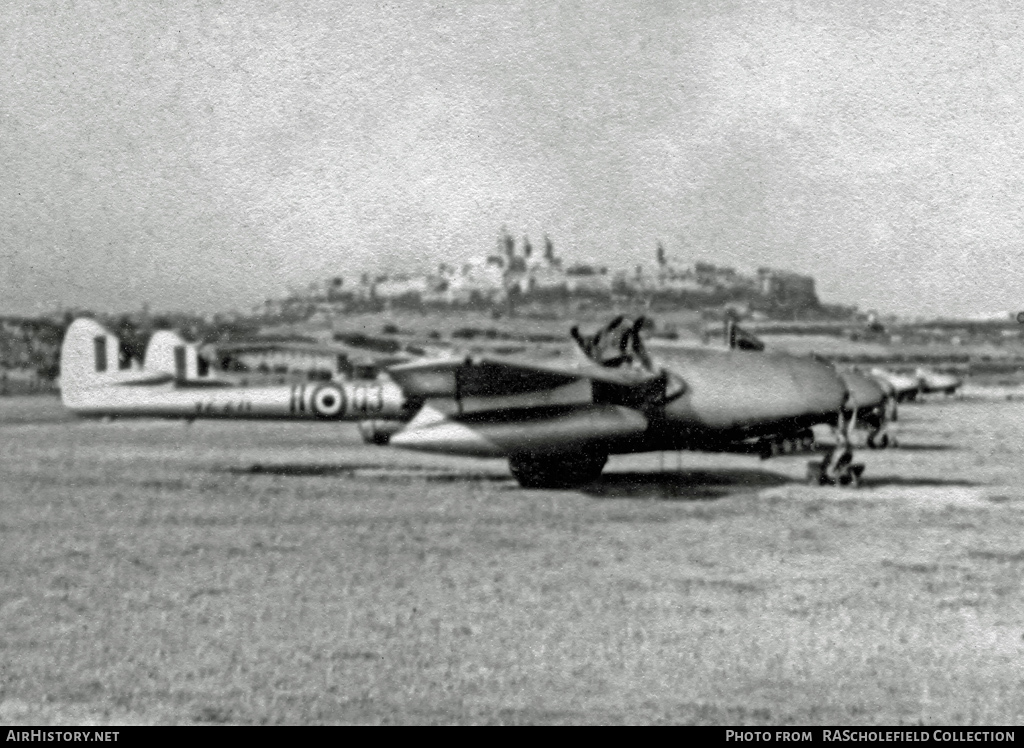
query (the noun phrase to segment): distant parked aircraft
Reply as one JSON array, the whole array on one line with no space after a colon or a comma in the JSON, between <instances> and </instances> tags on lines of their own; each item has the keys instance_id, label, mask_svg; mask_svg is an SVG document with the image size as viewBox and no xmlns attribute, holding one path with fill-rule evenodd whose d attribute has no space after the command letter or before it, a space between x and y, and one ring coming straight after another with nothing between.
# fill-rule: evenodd
<instances>
[{"instance_id":1,"label":"distant parked aircraft","mask_svg":"<svg viewBox=\"0 0 1024 748\"><path fill-rule=\"evenodd\" d=\"M922 393L928 394L935 393L942 393L948 395L953 395L963 384L963 379L951 374L938 372L931 369L922 367L917 369L915 373L920 382L921 389Z\"/></svg>"},{"instance_id":2,"label":"distant parked aircraft","mask_svg":"<svg viewBox=\"0 0 1024 748\"><path fill-rule=\"evenodd\" d=\"M866 443L871 448L884 448L896 443L887 430L889 422L896 420L896 405L895 390L888 383L884 385L875 378L854 371L840 373L849 394L845 409L852 429L859 428L868 432ZM728 349L763 351L766 346L761 339L732 320L727 320L725 330L725 338ZM791 445L782 443L783 452L791 450ZM826 359L816 358L824 363Z\"/></svg>"},{"instance_id":3,"label":"distant parked aircraft","mask_svg":"<svg viewBox=\"0 0 1024 748\"><path fill-rule=\"evenodd\" d=\"M898 402L902 402L915 400L922 390L920 379L914 375L900 374L878 367L870 369L870 375L886 382L894 388Z\"/></svg>"},{"instance_id":4,"label":"distant parked aircraft","mask_svg":"<svg viewBox=\"0 0 1024 748\"><path fill-rule=\"evenodd\" d=\"M752 333L742 328L732 320L727 320L725 330L726 345L729 350L741 350L762 351L766 348L764 342L758 337Z\"/></svg>"},{"instance_id":5,"label":"distant parked aircraft","mask_svg":"<svg viewBox=\"0 0 1024 748\"><path fill-rule=\"evenodd\" d=\"M888 446L894 446L895 442L887 429L889 423L896 420L896 400L894 388L885 386L873 377L853 371L841 374L850 394L848 406L853 413L853 422L850 426L862 428L868 431L867 445L872 448L884 448Z\"/></svg>"}]
</instances>

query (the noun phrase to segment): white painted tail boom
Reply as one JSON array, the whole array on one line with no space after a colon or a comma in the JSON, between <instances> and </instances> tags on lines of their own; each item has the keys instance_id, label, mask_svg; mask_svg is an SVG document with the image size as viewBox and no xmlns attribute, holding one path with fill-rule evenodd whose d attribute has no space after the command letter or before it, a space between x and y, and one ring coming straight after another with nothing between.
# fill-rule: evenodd
<instances>
[{"instance_id":1,"label":"white painted tail boom","mask_svg":"<svg viewBox=\"0 0 1024 748\"><path fill-rule=\"evenodd\" d=\"M117 338L93 320L81 319L74 322L67 331L61 353L61 389L64 406L82 416L194 418L311 419L338 420L398 419L406 417L406 402L401 388L391 382L353 383L316 383L254 387L240 386L197 386L193 378L179 376L179 371L167 371L167 361L156 362L156 368L122 369L118 365L120 345Z\"/></svg>"}]
</instances>

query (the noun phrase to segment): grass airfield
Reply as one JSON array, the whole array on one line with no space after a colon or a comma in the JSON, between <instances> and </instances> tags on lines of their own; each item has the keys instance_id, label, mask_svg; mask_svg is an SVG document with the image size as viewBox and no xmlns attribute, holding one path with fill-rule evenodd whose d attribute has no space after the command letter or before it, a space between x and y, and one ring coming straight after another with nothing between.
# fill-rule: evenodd
<instances>
[{"instance_id":1,"label":"grass airfield","mask_svg":"<svg viewBox=\"0 0 1024 748\"><path fill-rule=\"evenodd\" d=\"M602 480L580 491L522 491L502 463L407 453L363 445L353 426L240 422L88 422L66 418L55 398L0 398L0 721L7 724L366 723L1020 724L1024 718L1024 401L973 396L901 407L900 450L859 452L868 469L860 490L803 486L805 458L658 454L612 458Z\"/></svg>"}]
</instances>

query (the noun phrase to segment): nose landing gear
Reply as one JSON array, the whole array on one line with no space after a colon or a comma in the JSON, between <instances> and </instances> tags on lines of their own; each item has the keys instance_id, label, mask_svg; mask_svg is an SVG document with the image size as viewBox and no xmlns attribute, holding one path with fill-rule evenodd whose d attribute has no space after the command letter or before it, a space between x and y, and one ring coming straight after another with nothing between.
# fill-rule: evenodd
<instances>
[{"instance_id":1,"label":"nose landing gear","mask_svg":"<svg viewBox=\"0 0 1024 748\"><path fill-rule=\"evenodd\" d=\"M866 444L870 449L879 449L894 448L898 446L895 437L889 433L889 424L897 420L896 397L886 397L882 407L871 412L865 420L868 422L869 429Z\"/></svg>"},{"instance_id":2,"label":"nose landing gear","mask_svg":"<svg viewBox=\"0 0 1024 748\"><path fill-rule=\"evenodd\" d=\"M855 488L860 486L863 472L865 468L864 463L853 463L852 450L843 451L838 449L833 451L828 460L809 462L807 468L807 482L812 485L837 485Z\"/></svg>"},{"instance_id":3,"label":"nose landing gear","mask_svg":"<svg viewBox=\"0 0 1024 748\"><path fill-rule=\"evenodd\" d=\"M847 423L844 415L840 414L837 424L834 428L836 443L825 460L808 462L806 475L808 483L812 485L834 485L847 486L855 488L859 486L865 468L864 463L853 463L854 455L851 445L850 434L856 423L856 414Z\"/></svg>"}]
</instances>

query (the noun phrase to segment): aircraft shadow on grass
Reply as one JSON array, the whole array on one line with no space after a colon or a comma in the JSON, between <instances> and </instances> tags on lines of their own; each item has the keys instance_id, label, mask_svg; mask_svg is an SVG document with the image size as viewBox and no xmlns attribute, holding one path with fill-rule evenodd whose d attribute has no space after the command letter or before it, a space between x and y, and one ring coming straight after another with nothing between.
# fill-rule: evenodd
<instances>
[{"instance_id":1,"label":"aircraft shadow on grass","mask_svg":"<svg viewBox=\"0 0 1024 748\"><path fill-rule=\"evenodd\" d=\"M723 469L719 470L673 470L642 472L611 472L603 474L590 484L572 490L597 499L621 498L706 501L788 485L801 485L802 481L765 470L751 469ZM418 480L435 483L480 483L508 484L508 490L519 490L509 474L412 465L403 466L381 463L359 462L355 463L288 463L268 464L258 463L245 467L227 467L224 471L237 476L263 476L331 478L358 477L381 482ZM984 484L967 480L891 475L873 475L862 478L862 486L867 489L889 487L977 487Z\"/></svg>"},{"instance_id":2,"label":"aircraft shadow on grass","mask_svg":"<svg viewBox=\"0 0 1024 748\"><path fill-rule=\"evenodd\" d=\"M363 473L375 480L386 481L390 479L408 481L411 477L431 482L512 482L512 476L505 474L494 474L475 471L456 471L448 469L413 465L404 466L384 463L362 462L358 463L291 463L269 464L257 463L247 467L229 467L224 470L232 475L264 475L288 477L354 477Z\"/></svg>"},{"instance_id":3,"label":"aircraft shadow on grass","mask_svg":"<svg viewBox=\"0 0 1024 748\"><path fill-rule=\"evenodd\" d=\"M654 498L685 501L699 501L714 500L745 493L755 493L765 489L788 485L793 486L803 485L803 481L796 480L771 472L752 469L734 469L736 470L629 473L610 473L602 475L597 481L581 489L582 493L598 498ZM862 477L862 487L867 489L889 487L978 487L985 484L966 480L882 475Z\"/></svg>"},{"instance_id":4,"label":"aircraft shadow on grass","mask_svg":"<svg viewBox=\"0 0 1024 748\"><path fill-rule=\"evenodd\" d=\"M657 498L683 500L709 500L784 485L791 482L788 478L771 472L753 469L733 469L716 471L698 470L642 472L613 472L604 474L590 484L573 490L598 498ZM245 467L227 467L225 471L236 476L331 477L363 477L384 482L391 480L407 481L411 479L428 482L463 483L483 482L506 483L518 490L511 475L504 473L490 473L472 470L437 469L426 466L400 466L382 463L360 462L356 463L284 463L272 464L258 463Z\"/></svg>"},{"instance_id":5,"label":"aircraft shadow on grass","mask_svg":"<svg viewBox=\"0 0 1024 748\"><path fill-rule=\"evenodd\" d=\"M653 472L612 472L604 474L597 480L581 489L583 493L598 498L655 498L687 501L714 500L737 494L754 492L791 483L789 478L772 472L754 469L724 469L715 471L692 470Z\"/></svg>"},{"instance_id":6,"label":"aircraft shadow on grass","mask_svg":"<svg viewBox=\"0 0 1024 748\"><path fill-rule=\"evenodd\" d=\"M950 444L922 444L906 443L901 441L895 452L926 452L933 451L937 452L948 451L962 451L962 447Z\"/></svg>"},{"instance_id":7,"label":"aircraft shadow on grass","mask_svg":"<svg viewBox=\"0 0 1024 748\"><path fill-rule=\"evenodd\" d=\"M865 475L862 479L862 487L866 488L897 487L979 487L987 484L974 481L923 477L912 477L896 475Z\"/></svg>"}]
</instances>

